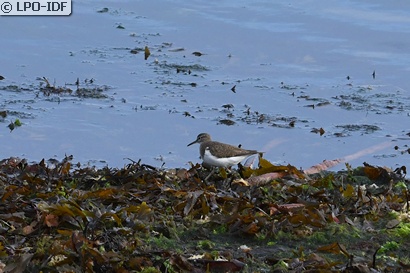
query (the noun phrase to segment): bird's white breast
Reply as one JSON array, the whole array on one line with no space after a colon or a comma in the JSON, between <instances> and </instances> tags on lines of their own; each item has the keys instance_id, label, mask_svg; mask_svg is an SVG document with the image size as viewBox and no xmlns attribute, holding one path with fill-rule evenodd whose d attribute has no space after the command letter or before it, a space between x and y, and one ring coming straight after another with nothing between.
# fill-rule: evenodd
<instances>
[{"instance_id":1,"label":"bird's white breast","mask_svg":"<svg viewBox=\"0 0 410 273\"><path fill-rule=\"evenodd\" d=\"M218 158L211 154L208 147L205 150L203 158L202 158L204 162L205 163L212 166L221 167L226 167L235 165L239 163L249 156L247 155L237 156L225 158Z\"/></svg>"}]
</instances>

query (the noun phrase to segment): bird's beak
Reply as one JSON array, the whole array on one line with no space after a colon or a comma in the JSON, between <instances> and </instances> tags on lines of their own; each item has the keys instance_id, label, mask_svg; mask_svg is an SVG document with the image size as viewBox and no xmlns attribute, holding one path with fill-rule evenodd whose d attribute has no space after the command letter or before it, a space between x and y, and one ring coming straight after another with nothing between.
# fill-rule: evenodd
<instances>
[{"instance_id":1,"label":"bird's beak","mask_svg":"<svg viewBox=\"0 0 410 273\"><path fill-rule=\"evenodd\" d=\"M193 144L197 143L198 140L196 140L187 145L187 147Z\"/></svg>"}]
</instances>

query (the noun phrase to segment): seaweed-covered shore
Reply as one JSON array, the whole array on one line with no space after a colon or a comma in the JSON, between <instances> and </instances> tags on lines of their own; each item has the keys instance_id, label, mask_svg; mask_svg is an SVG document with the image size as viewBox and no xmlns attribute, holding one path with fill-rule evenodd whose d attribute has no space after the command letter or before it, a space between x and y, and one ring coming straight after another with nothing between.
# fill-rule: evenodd
<instances>
[{"instance_id":1,"label":"seaweed-covered shore","mask_svg":"<svg viewBox=\"0 0 410 273\"><path fill-rule=\"evenodd\" d=\"M408 181L405 167L394 170L368 165L353 168L347 164L347 172L320 172L309 175L291 166L275 166L264 160L256 170L240 167L236 170L220 170L204 181L210 171L197 164L188 169L160 169L134 161L121 168L92 168L74 164L71 156L60 160L43 160L34 164L18 158L10 158L0 161L0 267L3 272L340 272L405 272L410 270L409 242L410 234Z\"/></svg>"}]
</instances>

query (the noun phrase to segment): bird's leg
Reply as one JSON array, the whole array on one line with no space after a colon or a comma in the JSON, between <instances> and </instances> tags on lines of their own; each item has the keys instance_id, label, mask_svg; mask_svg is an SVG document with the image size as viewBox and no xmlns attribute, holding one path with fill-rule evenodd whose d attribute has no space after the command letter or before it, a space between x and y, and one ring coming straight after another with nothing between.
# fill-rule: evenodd
<instances>
[{"instance_id":1,"label":"bird's leg","mask_svg":"<svg viewBox=\"0 0 410 273\"><path fill-rule=\"evenodd\" d=\"M216 171L219 171L219 175L223 178L226 179L227 177L227 173L230 173L230 170L225 168L217 167L212 167L212 170L205 179L204 181L206 181L214 174L215 174Z\"/></svg>"},{"instance_id":2,"label":"bird's leg","mask_svg":"<svg viewBox=\"0 0 410 273\"><path fill-rule=\"evenodd\" d=\"M207 182L209 178L213 175L216 169L215 167L213 168L212 169L212 170L204 180L204 182Z\"/></svg>"}]
</instances>

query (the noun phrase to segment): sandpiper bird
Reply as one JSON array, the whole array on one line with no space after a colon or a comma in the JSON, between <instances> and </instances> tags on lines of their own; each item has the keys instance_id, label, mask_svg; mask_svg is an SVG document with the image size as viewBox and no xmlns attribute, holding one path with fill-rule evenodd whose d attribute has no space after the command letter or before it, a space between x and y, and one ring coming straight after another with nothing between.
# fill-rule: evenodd
<instances>
[{"instance_id":1,"label":"sandpiper bird","mask_svg":"<svg viewBox=\"0 0 410 273\"><path fill-rule=\"evenodd\" d=\"M186 146L189 146L196 143L200 143L200 156L203 161L204 165L219 167L229 167L239 163L251 155L258 154L259 152L255 150L249 150L243 149L227 144L211 140L211 136L206 133L202 133L198 135L196 140Z\"/></svg>"}]
</instances>

